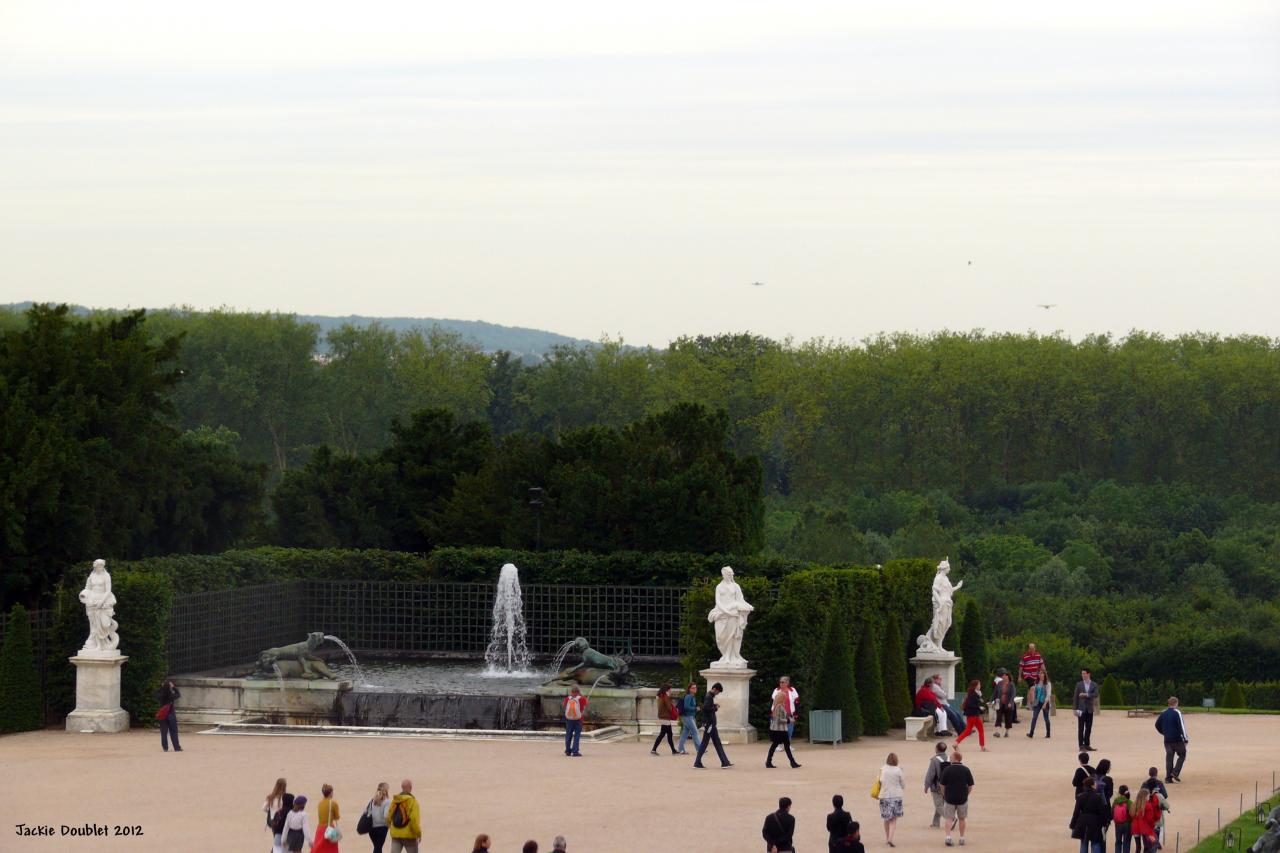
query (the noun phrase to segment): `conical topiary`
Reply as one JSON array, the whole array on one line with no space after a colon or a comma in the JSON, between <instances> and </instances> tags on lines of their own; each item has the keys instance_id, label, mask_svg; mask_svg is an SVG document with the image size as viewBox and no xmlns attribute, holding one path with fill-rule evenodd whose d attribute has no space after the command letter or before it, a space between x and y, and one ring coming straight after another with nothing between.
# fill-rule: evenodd
<instances>
[{"instance_id":1,"label":"conical topiary","mask_svg":"<svg viewBox=\"0 0 1280 853\"><path fill-rule=\"evenodd\" d=\"M885 704L885 698L878 645L869 622L865 622L856 653L854 674L862 716L863 731L870 735L883 735L889 730L889 716Z\"/></svg>"},{"instance_id":2,"label":"conical topiary","mask_svg":"<svg viewBox=\"0 0 1280 853\"><path fill-rule=\"evenodd\" d=\"M1237 679L1233 678L1228 682L1224 692L1221 707L1226 708L1237 708L1242 709L1246 707L1245 697L1242 689Z\"/></svg>"},{"instance_id":3,"label":"conical topiary","mask_svg":"<svg viewBox=\"0 0 1280 853\"><path fill-rule=\"evenodd\" d=\"M884 633L880 646L881 654L881 669L886 709L891 727L899 728L905 726L905 718L911 714L913 707L913 700L908 681L906 651L897 613L891 611L886 621Z\"/></svg>"},{"instance_id":4,"label":"conical topiary","mask_svg":"<svg viewBox=\"0 0 1280 853\"><path fill-rule=\"evenodd\" d=\"M1100 688L1100 703L1104 706L1121 706L1125 704L1122 692L1119 684L1114 675L1109 673L1104 679Z\"/></svg>"},{"instance_id":5,"label":"conical topiary","mask_svg":"<svg viewBox=\"0 0 1280 853\"><path fill-rule=\"evenodd\" d=\"M854 652L847 624L837 610L829 618L811 706L816 710L840 710L842 714L842 735L844 740L854 740L862 734L863 726L855 679Z\"/></svg>"},{"instance_id":6,"label":"conical topiary","mask_svg":"<svg viewBox=\"0 0 1280 853\"><path fill-rule=\"evenodd\" d=\"M985 626L978 603L971 597L966 604L960 638L961 654L964 659L964 675L969 680L978 679L984 686L990 677Z\"/></svg>"},{"instance_id":7,"label":"conical topiary","mask_svg":"<svg viewBox=\"0 0 1280 853\"><path fill-rule=\"evenodd\" d=\"M41 729L41 709L42 705L38 670L35 664L34 649L28 613L23 606L15 604L10 612L3 645L0 649L0 732L16 732Z\"/></svg>"}]
</instances>

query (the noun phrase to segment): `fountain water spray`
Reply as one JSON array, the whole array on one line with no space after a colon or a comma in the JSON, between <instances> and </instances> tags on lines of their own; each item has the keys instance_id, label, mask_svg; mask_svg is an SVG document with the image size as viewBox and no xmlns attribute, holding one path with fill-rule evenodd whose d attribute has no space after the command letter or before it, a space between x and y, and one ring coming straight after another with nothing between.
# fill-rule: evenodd
<instances>
[{"instance_id":1,"label":"fountain water spray","mask_svg":"<svg viewBox=\"0 0 1280 853\"><path fill-rule=\"evenodd\" d=\"M490 641L485 653L486 673L491 675L502 674L528 673L530 666L530 656L527 645L521 590L517 567L509 562L501 567L492 613L493 620Z\"/></svg>"},{"instance_id":2,"label":"fountain water spray","mask_svg":"<svg viewBox=\"0 0 1280 853\"><path fill-rule=\"evenodd\" d=\"M364 678L357 662L354 654L348 646L340 639L336 636L325 634L324 639L332 641L341 647L347 656L353 668L354 674L354 681L356 685L364 684Z\"/></svg>"}]
</instances>

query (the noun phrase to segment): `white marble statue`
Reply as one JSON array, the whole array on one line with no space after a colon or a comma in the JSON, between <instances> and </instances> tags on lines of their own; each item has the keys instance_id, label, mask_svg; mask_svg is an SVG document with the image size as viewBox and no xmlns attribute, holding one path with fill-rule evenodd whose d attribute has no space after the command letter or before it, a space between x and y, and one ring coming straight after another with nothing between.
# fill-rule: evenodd
<instances>
[{"instance_id":1,"label":"white marble statue","mask_svg":"<svg viewBox=\"0 0 1280 853\"><path fill-rule=\"evenodd\" d=\"M920 635L917 639L918 647L917 654L952 655L941 646L952 623L953 605L953 593L962 587L963 581L952 586L948 576L950 569L949 559L945 559L938 564L932 587L932 598L933 616L931 625L926 634Z\"/></svg>"},{"instance_id":2,"label":"white marble statue","mask_svg":"<svg viewBox=\"0 0 1280 853\"><path fill-rule=\"evenodd\" d=\"M723 579L717 586L715 592L715 607L708 613L708 621L713 623L717 645L721 653L721 658L711 663L711 667L746 668L748 663L741 655L742 641L749 614L755 609L745 600L741 587L733 579L734 574L731 567L726 566L722 570Z\"/></svg>"},{"instance_id":3,"label":"white marble statue","mask_svg":"<svg viewBox=\"0 0 1280 853\"><path fill-rule=\"evenodd\" d=\"M81 651L82 654L99 655L118 655L119 638L117 633L118 625L113 617L116 600L112 592L111 579L104 560L97 558L78 599L84 604L90 627L89 634Z\"/></svg>"}]
</instances>

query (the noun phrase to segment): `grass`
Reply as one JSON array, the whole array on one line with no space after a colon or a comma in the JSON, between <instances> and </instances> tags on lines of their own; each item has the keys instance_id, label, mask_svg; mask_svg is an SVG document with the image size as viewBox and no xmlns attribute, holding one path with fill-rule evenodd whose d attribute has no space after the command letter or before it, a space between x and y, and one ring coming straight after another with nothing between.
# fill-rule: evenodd
<instances>
[{"instance_id":1,"label":"grass","mask_svg":"<svg viewBox=\"0 0 1280 853\"><path fill-rule=\"evenodd\" d=\"M1268 709L1246 709L1224 708L1217 707L1213 708L1206 708L1198 706L1180 706L1180 710L1185 714L1199 714L1203 713L1233 715L1280 715L1280 710ZM1105 705L1101 706L1103 710L1130 710L1136 708L1156 712L1164 710L1168 705L1163 703L1158 705L1146 704Z\"/></svg>"},{"instance_id":2,"label":"grass","mask_svg":"<svg viewBox=\"0 0 1280 853\"><path fill-rule=\"evenodd\" d=\"M1234 853L1246 851L1263 832L1263 825L1257 822L1254 812L1250 810L1229 824L1220 831L1202 839L1200 843L1190 849L1188 853L1224 853L1230 849ZM1226 832L1235 829L1240 831L1240 841L1238 845L1229 849L1225 845ZM1280 804L1280 798L1274 797L1263 804L1268 814L1272 808Z\"/></svg>"}]
</instances>

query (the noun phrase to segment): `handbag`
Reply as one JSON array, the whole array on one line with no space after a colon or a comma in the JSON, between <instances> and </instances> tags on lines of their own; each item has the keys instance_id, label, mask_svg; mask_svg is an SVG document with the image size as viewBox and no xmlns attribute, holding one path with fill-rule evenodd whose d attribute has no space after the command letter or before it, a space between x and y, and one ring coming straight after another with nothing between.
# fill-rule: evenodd
<instances>
[{"instance_id":1,"label":"handbag","mask_svg":"<svg viewBox=\"0 0 1280 853\"><path fill-rule=\"evenodd\" d=\"M360 817L357 823L356 828L357 833L361 835L369 834L372 828L372 800L370 800L365 810Z\"/></svg>"},{"instance_id":2,"label":"handbag","mask_svg":"<svg viewBox=\"0 0 1280 853\"><path fill-rule=\"evenodd\" d=\"M155 719L162 722L168 718L172 710L172 703L166 703L159 708L155 715Z\"/></svg>"},{"instance_id":3,"label":"handbag","mask_svg":"<svg viewBox=\"0 0 1280 853\"><path fill-rule=\"evenodd\" d=\"M872 787L870 794L872 798L879 799L881 790L881 779L878 775Z\"/></svg>"},{"instance_id":4,"label":"handbag","mask_svg":"<svg viewBox=\"0 0 1280 853\"><path fill-rule=\"evenodd\" d=\"M324 832L324 837L328 842L336 843L340 841L342 837L342 833L337 827L333 825L333 806L330 806L329 819L327 827Z\"/></svg>"}]
</instances>

